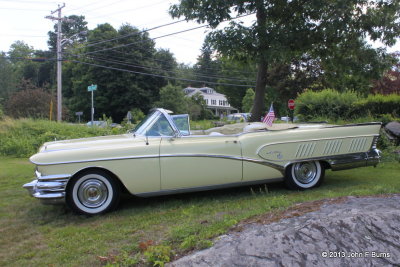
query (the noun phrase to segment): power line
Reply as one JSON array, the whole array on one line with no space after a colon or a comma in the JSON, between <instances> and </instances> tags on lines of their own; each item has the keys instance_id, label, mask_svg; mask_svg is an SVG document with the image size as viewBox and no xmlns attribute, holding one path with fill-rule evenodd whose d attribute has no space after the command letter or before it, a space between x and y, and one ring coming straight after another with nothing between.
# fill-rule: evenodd
<instances>
[{"instance_id":1,"label":"power line","mask_svg":"<svg viewBox=\"0 0 400 267\"><path fill-rule=\"evenodd\" d=\"M110 3L107 4L99 7L95 7L90 9L90 11L101 9L109 6L114 5L120 2L127 1L125 0L120 0Z\"/></svg>"},{"instance_id":2,"label":"power line","mask_svg":"<svg viewBox=\"0 0 400 267\"><path fill-rule=\"evenodd\" d=\"M109 42L120 39L132 36L138 35L142 33L148 32L156 29L168 26L179 23L184 21L186 20L181 20L177 21L161 25L148 29L137 32L130 33L128 34L113 38L100 41L96 42L87 43L86 45L79 47L79 49L81 48L93 46L104 43Z\"/></svg>"},{"instance_id":3,"label":"power line","mask_svg":"<svg viewBox=\"0 0 400 267\"><path fill-rule=\"evenodd\" d=\"M109 48L102 49L88 52L82 53L79 54L81 55L85 55L97 53L105 51L110 51L110 50L117 53L121 53L125 54L125 53L118 51L114 50L120 48L125 47L142 42L145 42L143 41L138 41L136 42L130 43L122 45ZM150 39L155 40L157 39L166 37L185 32L201 28L209 26L207 25L203 25L201 26L200 26L188 29L181 31L176 32L160 36L154 38L150 38ZM252 15L255 13L248 13L250 14L242 15L234 18L232 19L236 19ZM244 71L238 73L243 73L254 74L254 72L242 72ZM140 32L139 32L135 34L140 34ZM182 21L179 21L176 23L180 22ZM158 27L155 27L152 29L156 28ZM140 48L142 47L138 47L136 48Z\"/></svg>"},{"instance_id":4,"label":"power line","mask_svg":"<svg viewBox=\"0 0 400 267\"><path fill-rule=\"evenodd\" d=\"M200 25L202 26L195 27L188 29L163 35L158 37L153 38L149 38L153 40L154 40L177 34L194 30L201 28L208 27L208 25ZM140 42L133 42L135 43L130 43L122 45L104 49L94 51L83 53L81 53L82 55L96 53L98 52L112 50L117 49L123 47L129 46ZM236 19L244 17L255 14L253 13L251 13L249 14L239 16L232 19ZM161 26L163 26L162 24ZM155 26L154 28L156 28Z\"/></svg>"},{"instance_id":5,"label":"power line","mask_svg":"<svg viewBox=\"0 0 400 267\"><path fill-rule=\"evenodd\" d=\"M167 73L178 74L177 71L166 70L161 68L155 67L149 67L147 66L130 64L125 62L95 57L86 57L89 59L110 63L126 66L150 70L155 70L167 72ZM218 76L212 75L205 76L207 75L202 75L196 74L196 76L206 78L218 79L222 79L240 82L256 82L246 79L247 80L242 79L238 79L229 77ZM78 55L74 55L78 57L80 56Z\"/></svg>"},{"instance_id":6,"label":"power line","mask_svg":"<svg viewBox=\"0 0 400 267\"><path fill-rule=\"evenodd\" d=\"M121 56L119 56L115 55L111 56L107 54L100 53L100 55L102 55L108 58L116 60L125 60L128 58L125 56L131 56L133 55L125 52L114 50L113 50L110 52L121 54ZM147 59L156 61L162 63L169 63L169 61L158 59L150 57L145 57L147 56L140 55L140 59ZM231 72L238 73L236 74L254 75L257 73L255 72L244 71L236 70L228 70ZM218 71L219 70L215 68L203 67L204 70ZM74 54L68 53L67 52L64 54L79 56L83 54ZM143 52L144 50L144 48L140 47L135 47L142 50Z\"/></svg>"},{"instance_id":7,"label":"power line","mask_svg":"<svg viewBox=\"0 0 400 267\"><path fill-rule=\"evenodd\" d=\"M56 61L56 58L41 58L43 57L38 58L22 57L16 57L4 56L0 56L0 58L14 60L26 60L38 62L52 61Z\"/></svg>"},{"instance_id":8,"label":"power line","mask_svg":"<svg viewBox=\"0 0 400 267\"><path fill-rule=\"evenodd\" d=\"M142 43L139 41L131 43L130 43L113 47L99 50L92 51L90 52L80 53L80 55L84 55L96 53L104 51L112 50L117 49L124 47L130 46L138 43ZM152 40L154 40L169 36L177 34L194 30L206 27L208 27L208 25L204 25L200 26L184 30L160 36L153 38L149 38Z\"/></svg>"},{"instance_id":9,"label":"power line","mask_svg":"<svg viewBox=\"0 0 400 267\"><path fill-rule=\"evenodd\" d=\"M165 3L165 0L163 0L152 4L136 7L132 9L124 9L116 12L110 13L105 14L97 16L87 16L93 18L110 17L108 16L118 14L122 13L127 12L137 11L141 9L150 7L158 5L161 3Z\"/></svg>"},{"instance_id":10,"label":"power line","mask_svg":"<svg viewBox=\"0 0 400 267\"><path fill-rule=\"evenodd\" d=\"M42 37L47 37L47 36L31 35L26 35L10 34L0 34L2 36L9 36L24 37L39 37L44 38Z\"/></svg>"},{"instance_id":11,"label":"power line","mask_svg":"<svg viewBox=\"0 0 400 267\"><path fill-rule=\"evenodd\" d=\"M45 1L39 1L23 0L0 0L0 2L5 2L20 3L37 4L55 4L58 2L52 1L51 2Z\"/></svg>"},{"instance_id":12,"label":"power line","mask_svg":"<svg viewBox=\"0 0 400 267\"><path fill-rule=\"evenodd\" d=\"M100 1L102 0L98 1L95 1L90 3L83 6L77 7L78 8L69 9L69 12L80 9L84 9L86 7L91 6L105 1L109 1L107 0Z\"/></svg>"},{"instance_id":13,"label":"power line","mask_svg":"<svg viewBox=\"0 0 400 267\"><path fill-rule=\"evenodd\" d=\"M131 56L133 55L122 51L112 50L111 52L120 54L122 56L119 56L115 55L111 56L107 54L101 53L99 54L102 55L108 58L121 60L125 60L128 58L125 56ZM245 71L235 70L230 70L230 72L234 72L238 74L256 75L256 72ZM140 59L147 59L152 60L163 63L163 62L168 63L169 63L169 61L158 59L150 57L146 57L142 55L140 55ZM205 67L202 69L214 71L218 71L218 69L206 67ZM141 47L136 47L136 49L140 49L140 50L144 51L145 48ZM65 54L73 54L65 52ZM84 55L82 54L74 54L77 55Z\"/></svg>"},{"instance_id":14,"label":"power line","mask_svg":"<svg viewBox=\"0 0 400 267\"><path fill-rule=\"evenodd\" d=\"M33 11L46 11L46 12L49 10L45 9L47 10L43 9L34 9L28 8L30 9L26 8L14 8L0 7L0 10L13 10L24 11L28 11L32 12Z\"/></svg>"},{"instance_id":15,"label":"power line","mask_svg":"<svg viewBox=\"0 0 400 267\"><path fill-rule=\"evenodd\" d=\"M249 88L250 87L254 87L254 85L244 85L225 83L211 82L207 81L197 80L186 79L174 77L163 75L148 73L141 72L124 69L106 66L98 64L85 62L80 61L76 60L69 60L72 62L87 65L103 68L126 72L131 73L157 77L170 79L183 81L190 82L204 83L216 85L223 85L241 87L245 87Z\"/></svg>"}]
</instances>

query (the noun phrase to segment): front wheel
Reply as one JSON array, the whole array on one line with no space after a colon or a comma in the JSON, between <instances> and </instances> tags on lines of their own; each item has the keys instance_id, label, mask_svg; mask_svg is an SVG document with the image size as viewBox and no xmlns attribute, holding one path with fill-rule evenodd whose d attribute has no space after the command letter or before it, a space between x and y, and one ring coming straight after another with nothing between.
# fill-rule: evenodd
<instances>
[{"instance_id":1,"label":"front wheel","mask_svg":"<svg viewBox=\"0 0 400 267\"><path fill-rule=\"evenodd\" d=\"M75 177L67 187L66 198L67 205L74 211L80 214L95 215L104 213L115 209L119 202L120 196L120 190L119 185L115 178L102 171L90 171L92 172L87 172Z\"/></svg>"},{"instance_id":2,"label":"front wheel","mask_svg":"<svg viewBox=\"0 0 400 267\"><path fill-rule=\"evenodd\" d=\"M302 190L311 188L316 187L320 185L324 177L325 171L323 167L319 161L310 161L308 162L301 162L295 163L291 165L286 168L285 182L286 186L292 189L298 189Z\"/></svg>"}]
</instances>

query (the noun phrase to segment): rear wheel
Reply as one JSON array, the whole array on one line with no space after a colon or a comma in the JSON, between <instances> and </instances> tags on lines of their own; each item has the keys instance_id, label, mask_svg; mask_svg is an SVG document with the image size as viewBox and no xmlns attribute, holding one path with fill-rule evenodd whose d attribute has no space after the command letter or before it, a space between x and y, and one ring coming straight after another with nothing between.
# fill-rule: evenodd
<instances>
[{"instance_id":1,"label":"rear wheel","mask_svg":"<svg viewBox=\"0 0 400 267\"><path fill-rule=\"evenodd\" d=\"M120 188L118 183L115 178L103 171L91 171L89 172L85 172L74 178L68 186L66 194L66 201L68 206L74 211L80 214L95 215L105 213L114 209L115 209L119 202L120 196Z\"/></svg>"},{"instance_id":2,"label":"rear wheel","mask_svg":"<svg viewBox=\"0 0 400 267\"><path fill-rule=\"evenodd\" d=\"M317 161L311 161L307 162L301 162L295 163L287 167L285 175L285 185L291 189L298 189L302 190L311 188L316 187L320 185L324 177L325 171L322 165Z\"/></svg>"}]
</instances>

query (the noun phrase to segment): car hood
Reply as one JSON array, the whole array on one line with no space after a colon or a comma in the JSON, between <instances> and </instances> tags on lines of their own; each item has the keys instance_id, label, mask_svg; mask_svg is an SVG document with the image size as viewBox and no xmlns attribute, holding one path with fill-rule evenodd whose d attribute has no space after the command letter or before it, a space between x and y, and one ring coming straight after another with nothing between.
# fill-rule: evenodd
<instances>
[{"instance_id":1,"label":"car hood","mask_svg":"<svg viewBox=\"0 0 400 267\"><path fill-rule=\"evenodd\" d=\"M33 155L30 159L31 162L38 165L43 165L79 162L82 161L91 161L104 160L110 158L121 158L135 155L145 150L146 144L146 140L143 136L136 137L132 134L123 134L125 135L105 136L57 141L44 143L37 154ZM154 142L158 142L155 139Z\"/></svg>"},{"instance_id":2,"label":"car hood","mask_svg":"<svg viewBox=\"0 0 400 267\"><path fill-rule=\"evenodd\" d=\"M52 152L61 150L82 149L93 147L115 146L121 143L125 143L129 140L133 140L132 135L128 134L123 135L103 136L86 138L74 139L58 141L48 142L44 143L39 150L39 152Z\"/></svg>"}]
</instances>

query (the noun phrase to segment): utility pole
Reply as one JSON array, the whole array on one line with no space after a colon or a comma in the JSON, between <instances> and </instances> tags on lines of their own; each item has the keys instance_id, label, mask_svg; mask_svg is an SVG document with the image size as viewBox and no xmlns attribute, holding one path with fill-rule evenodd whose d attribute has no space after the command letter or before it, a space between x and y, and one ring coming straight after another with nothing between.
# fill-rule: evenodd
<instances>
[{"instance_id":1,"label":"utility pole","mask_svg":"<svg viewBox=\"0 0 400 267\"><path fill-rule=\"evenodd\" d=\"M64 18L62 18L61 14L61 10L65 7L65 3L64 2L62 6L58 5L58 9L55 10L51 12L51 14L58 13L58 17L50 16L46 16L45 18L58 21L57 28L57 120L59 123L62 119L62 45L61 47L62 36L61 29L62 21L68 21L68 19Z\"/></svg>"}]
</instances>

